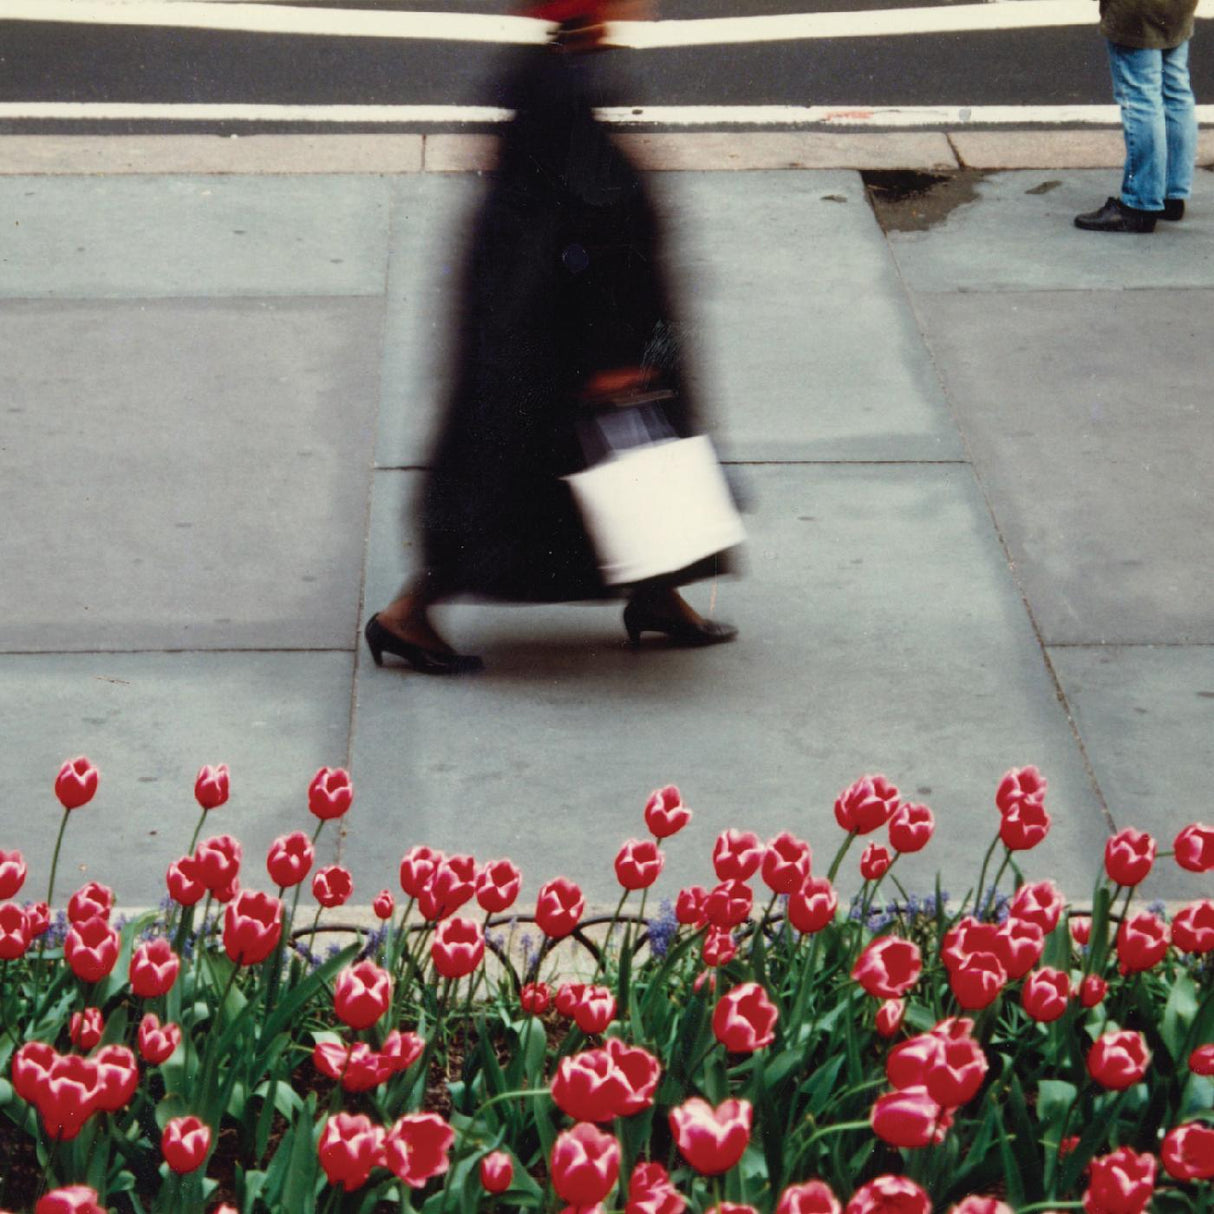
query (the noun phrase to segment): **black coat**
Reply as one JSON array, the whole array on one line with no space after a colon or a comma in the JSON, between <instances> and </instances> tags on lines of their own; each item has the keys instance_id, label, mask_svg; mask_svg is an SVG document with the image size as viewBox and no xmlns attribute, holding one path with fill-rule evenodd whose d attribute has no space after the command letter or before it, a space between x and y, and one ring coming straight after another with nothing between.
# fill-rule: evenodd
<instances>
[{"instance_id":1,"label":"black coat","mask_svg":"<svg viewBox=\"0 0 1214 1214\"><path fill-rule=\"evenodd\" d=\"M452 397L422 491L421 514L425 561L437 596L467 595L517 601L563 601L609 597L569 488L560 477L585 466L576 424L580 393L589 375L609 368L651 366L676 394L667 414L678 435L695 433L661 268L657 219L641 178L592 114L605 95L595 86L605 64L602 54L572 54L551 46L524 51L506 82L504 103L516 112L503 137L499 167L479 215L465 272Z\"/></svg>"}]
</instances>

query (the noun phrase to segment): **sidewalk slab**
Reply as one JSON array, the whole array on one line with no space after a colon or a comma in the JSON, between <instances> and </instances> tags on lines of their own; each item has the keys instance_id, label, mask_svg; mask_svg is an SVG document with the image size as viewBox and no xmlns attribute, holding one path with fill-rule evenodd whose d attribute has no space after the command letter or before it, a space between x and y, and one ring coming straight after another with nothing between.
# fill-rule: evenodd
<instances>
[{"instance_id":1,"label":"sidewalk slab","mask_svg":"<svg viewBox=\"0 0 1214 1214\"><path fill-rule=\"evenodd\" d=\"M0 445L0 569L0 651L68 651L116 649L348 648L355 640L376 406L380 300L280 300L124 302L0 302L0 399L3 403L4 441Z\"/></svg>"},{"instance_id":2,"label":"sidewalk slab","mask_svg":"<svg viewBox=\"0 0 1214 1214\"><path fill-rule=\"evenodd\" d=\"M1191 821L1210 821L1209 782L1210 739L1214 736L1214 647L1208 646L1086 646L1051 648L1049 652L1117 828L1134 827L1154 835L1160 851L1169 850L1178 830ZM1142 898L1189 899L1210 895L1209 875L1188 873L1169 858L1159 860L1140 889Z\"/></svg>"},{"instance_id":3,"label":"sidewalk slab","mask_svg":"<svg viewBox=\"0 0 1214 1214\"><path fill-rule=\"evenodd\" d=\"M244 886L269 890L263 859L272 839L295 829L311 834L316 824L307 811L307 785L318 768L344 763L348 737L352 657L348 654L203 654L0 655L0 729L13 760L0 765L0 848L22 850L29 869L27 896L44 897L61 809L53 794L54 779L63 761L85 753L101 771L95 800L70 815L56 883L56 902L61 906L80 883L96 879L114 888L121 905L156 905L165 894L164 871L187 848L200 812L193 796L194 779L202 764L225 762L231 767L231 800L208 816L203 835L232 833L244 846ZM329 828L318 846L318 864L335 860L339 833Z\"/></svg>"},{"instance_id":4,"label":"sidewalk slab","mask_svg":"<svg viewBox=\"0 0 1214 1214\"><path fill-rule=\"evenodd\" d=\"M689 378L708 417L716 422L724 455L733 460L961 459L962 449L898 277L857 175L849 172L765 173L664 173L649 178L668 233L667 260L688 354ZM485 184L467 176L423 175L397 181L384 374L384 402L377 456L380 466L416 466L429 458L429 440L449 375L454 297L471 218Z\"/></svg>"},{"instance_id":5,"label":"sidewalk slab","mask_svg":"<svg viewBox=\"0 0 1214 1214\"><path fill-rule=\"evenodd\" d=\"M373 177L90 177L0 177L0 206L9 232L0 259L0 298L135 298L309 295L333 296L382 294L387 235L388 195L385 183Z\"/></svg>"},{"instance_id":6,"label":"sidewalk slab","mask_svg":"<svg viewBox=\"0 0 1214 1214\"><path fill-rule=\"evenodd\" d=\"M1026 858L1027 870L1087 892L1105 822L968 467L815 466L754 469L759 511L746 517L751 536L744 579L689 588L692 602L740 625L739 642L698 652L664 647L653 638L636 654L625 645L619 604L519 608L461 604L442 608L437 618L456 646L484 654L487 670L469 679L425 679L388 658L380 670L359 652L353 774L363 804L377 807L373 826L351 825L342 854L359 888L390 884L395 856L416 842L488 857L509 854L525 868L524 905L544 881L560 872L579 880L594 903L611 903L618 892L610 862L622 840L640 833L643 801L653 787L677 782L698 816L672 844L655 896L672 898L682 883L711 881L709 854L717 832L732 825L769 837L787 828L811 840L822 871L841 838L831 812L835 795L864 772L883 771L911 797L931 804L941 823L935 843L902 874L912 889L928 890L938 866L956 897L976 875L980 847L997 829L994 790L1007 767L1033 762L1048 774L1057 823L1046 845ZM368 568L367 614L386 602L413 560L398 530L401 504L415 488L416 473L376 473ZM856 888L854 856L841 883Z\"/></svg>"},{"instance_id":7,"label":"sidewalk slab","mask_svg":"<svg viewBox=\"0 0 1214 1214\"><path fill-rule=\"evenodd\" d=\"M1214 500L1209 491L1208 461L1196 453L1214 451L1214 416L1209 409L1211 366L1201 318L1214 314L1214 290L1123 291L925 295L918 298L919 317L1030 608L1046 643L1214 643L1214 548Z\"/></svg>"},{"instance_id":8,"label":"sidewalk slab","mask_svg":"<svg viewBox=\"0 0 1214 1214\"><path fill-rule=\"evenodd\" d=\"M977 184L978 200L958 207L939 226L923 232L890 232L888 241L908 289L919 293L961 291L1127 290L1145 288L1214 287L1214 179L1204 172L1197 173L1190 215L1180 224L1160 223L1154 234L1119 239L1074 228L1074 215L1096 209L1120 187L1118 172L1042 170L992 174Z\"/></svg>"}]
</instances>

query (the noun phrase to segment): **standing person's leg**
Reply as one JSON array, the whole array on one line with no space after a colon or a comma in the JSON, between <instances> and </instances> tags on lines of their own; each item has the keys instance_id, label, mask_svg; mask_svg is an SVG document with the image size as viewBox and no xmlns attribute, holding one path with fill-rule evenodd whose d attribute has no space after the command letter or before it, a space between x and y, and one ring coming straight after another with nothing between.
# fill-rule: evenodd
<instances>
[{"instance_id":1,"label":"standing person's leg","mask_svg":"<svg viewBox=\"0 0 1214 1214\"><path fill-rule=\"evenodd\" d=\"M1184 201L1190 196L1197 148L1198 130L1195 100L1190 82L1189 65L1189 45L1187 41L1176 47L1162 52L1162 88L1166 130L1167 162L1162 219L1177 220L1184 216Z\"/></svg>"},{"instance_id":2,"label":"standing person's leg","mask_svg":"<svg viewBox=\"0 0 1214 1214\"><path fill-rule=\"evenodd\" d=\"M1144 233L1153 231L1158 212L1162 211L1167 165L1167 143L1163 96L1163 61L1161 51L1128 47L1109 42L1108 49L1114 95L1121 112L1126 154L1120 198L1109 198L1101 210L1076 217L1075 225L1085 230Z\"/></svg>"}]
</instances>

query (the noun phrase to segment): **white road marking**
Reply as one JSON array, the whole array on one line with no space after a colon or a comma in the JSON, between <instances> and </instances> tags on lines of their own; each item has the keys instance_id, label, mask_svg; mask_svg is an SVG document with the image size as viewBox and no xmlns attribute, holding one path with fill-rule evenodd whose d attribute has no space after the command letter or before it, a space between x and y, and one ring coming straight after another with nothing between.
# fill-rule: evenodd
<instances>
[{"instance_id":1,"label":"white road marking","mask_svg":"<svg viewBox=\"0 0 1214 1214\"><path fill-rule=\"evenodd\" d=\"M623 107L600 110L599 116L614 126L657 125L682 128L713 126L784 127L798 125L887 128L993 126L1030 124L1120 126L1119 110L1113 105L1013 106L673 106ZM272 105L219 103L0 102L0 120L229 122L318 124L415 125L496 124L509 120L511 112L500 108L432 105ZM1197 106L1198 122L1214 124L1214 105Z\"/></svg>"},{"instance_id":2,"label":"white road marking","mask_svg":"<svg viewBox=\"0 0 1214 1214\"><path fill-rule=\"evenodd\" d=\"M527 17L431 12L395 12L297 7L289 4L204 0L0 0L0 19L106 25L141 25L269 33L528 44L544 40L548 24ZM649 48L1050 27L1096 24L1097 12L1092 0L1009 0L1003 2L871 10L646 22L621 22L611 27L611 41L624 47ZM1200 0L1199 16L1214 16L1214 0Z\"/></svg>"}]
</instances>

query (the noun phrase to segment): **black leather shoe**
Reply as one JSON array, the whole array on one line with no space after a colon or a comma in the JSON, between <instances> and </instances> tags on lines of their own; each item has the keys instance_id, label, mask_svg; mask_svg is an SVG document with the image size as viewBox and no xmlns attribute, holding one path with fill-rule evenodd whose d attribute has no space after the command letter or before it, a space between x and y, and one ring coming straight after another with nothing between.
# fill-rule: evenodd
<instances>
[{"instance_id":1,"label":"black leather shoe","mask_svg":"<svg viewBox=\"0 0 1214 1214\"><path fill-rule=\"evenodd\" d=\"M651 608L639 606L636 602L630 601L625 608L622 619L630 641L634 647L638 646L642 632L656 632L664 634L672 644L685 647L697 647L733 641L738 631L735 626L718 621L701 619L698 623L682 617L669 616L655 612Z\"/></svg>"},{"instance_id":2,"label":"black leather shoe","mask_svg":"<svg viewBox=\"0 0 1214 1214\"><path fill-rule=\"evenodd\" d=\"M1178 198L1166 198L1164 202L1164 207L1157 217L1169 221L1179 221L1183 219L1185 212L1185 200Z\"/></svg>"},{"instance_id":3,"label":"black leather shoe","mask_svg":"<svg viewBox=\"0 0 1214 1214\"><path fill-rule=\"evenodd\" d=\"M1074 225L1082 230L1121 233L1149 233L1154 230L1158 213L1139 210L1128 206L1112 196L1099 210L1075 216Z\"/></svg>"},{"instance_id":4,"label":"black leather shoe","mask_svg":"<svg viewBox=\"0 0 1214 1214\"><path fill-rule=\"evenodd\" d=\"M465 674L483 670L483 661L479 656L429 649L403 640L380 624L377 616L372 616L365 626L364 635L376 666L382 666L382 656L385 651L401 658L419 673L438 675Z\"/></svg>"}]
</instances>

